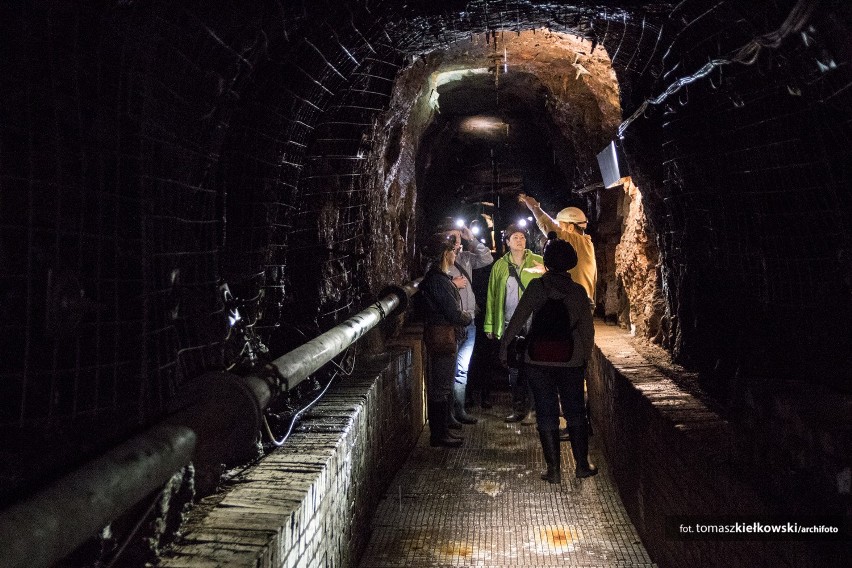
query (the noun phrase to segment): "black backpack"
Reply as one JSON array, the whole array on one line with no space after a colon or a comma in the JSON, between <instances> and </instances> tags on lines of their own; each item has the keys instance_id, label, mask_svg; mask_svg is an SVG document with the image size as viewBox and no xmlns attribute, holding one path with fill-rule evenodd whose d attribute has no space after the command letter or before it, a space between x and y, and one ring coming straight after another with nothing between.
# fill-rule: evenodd
<instances>
[{"instance_id":1,"label":"black backpack","mask_svg":"<svg viewBox=\"0 0 852 568\"><path fill-rule=\"evenodd\" d=\"M574 349L573 333L576 327L576 322L572 326L569 310L563 299L550 298L534 313L527 337L527 353L531 361L558 363L564 363L570 361L573 355Z\"/></svg>"}]
</instances>

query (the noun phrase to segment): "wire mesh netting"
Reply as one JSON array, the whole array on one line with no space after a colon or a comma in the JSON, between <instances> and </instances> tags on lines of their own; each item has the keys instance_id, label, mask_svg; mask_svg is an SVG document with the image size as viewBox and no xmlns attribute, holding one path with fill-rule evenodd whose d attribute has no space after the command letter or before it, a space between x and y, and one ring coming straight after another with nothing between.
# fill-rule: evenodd
<instances>
[{"instance_id":1,"label":"wire mesh netting","mask_svg":"<svg viewBox=\"0 0 852 568\"><path fill-rule=\"evenodd\" d=\"M734 363L752 368L748 372L803 372L815 353L829 354L847 333L843 262L837 256L849 244L848 200L838 188L849 186L849 79L831 65L833 19L814 13L809 2L791 2L772 11L720 2L711 9L697 2L682 4L669 18L680 23L662 59L663 70L654 89L662 93L645 112L661 123L664 204L655 211L658 227L669 234L666 241L674 293L668 303L682 315L682 353L702 363L741 355L724 351L761 343L777 359L772 365L762 358ZM777 334L770 330L772 321L796 332ZM818 380L834 381L836 373L817 371ZM742 314L735 331L725 313Z\"/></svg>"},{"instance_id":2,"label":"wire mesh netting","mask_svg":"<svg viewBox=\"0 0 852 568\"><path fill-rule=\"evenodd\" d=\"M389 103L396 73L418 56L477 34L492 35L544 27L579 35L605 47L617 72L625 115L640 111L624 130L625 144L642 173L650 217L660 237L668 307L681 330L676 350L712 358L730 306L759 305L762 318L737 318L749 331L782 313L816 351L838 347L833 337L852 337L842 315L848 308L850 151L850 57L842 2L825 2L822 11L808 11L809 2L753 3L685 1L673 7L624 2L579 3L477 0L447 4L424 2L221 3L192 9L170 3L118 3L108 9L50 3L6 9L0 138L0 250L3 318L0 333L7 354L0 364L0 424L9 463L27 451L31 460L78 459L163 414L184 381L229 364L228 323L219 286L226 282L243 301L273 354L342 320L365 302L370 264L371 214L364 160ZM86 442L38 458L39 448L26 449L35 434L57 446L76 436ZM799 336L791 331L779 337L779 353Z\"/></svg>"},{"instance_id":3,"label":"wire mesh netting","mask_svg":"<svg viewBox=\"0 0 852 568\"><path fill-rule=\"evenodd\" d=\"M363 284L365 190L358 185L358 162L368 146L375 115L385 109L400 60L377 19L340 6L280 7L270 14L262 7L185 11L181 7L155 3L145 7L119 6L106 13L96 9L20 8L11 20L22 25L8 37L17 44L9 59L3 99L21 112L5 115L2 124L2 240L4 321L1 341L14 356L4 358L1 377L4 499L26 486L68 468L162 415L183 383L209 370L227 367L241 351L230 331L219 285L229 284L247 318L260 320L257 329L267 343L282 324L311 330L289 339L300 342L358 309L368 291Z\"/></svg>"}]
</instances>

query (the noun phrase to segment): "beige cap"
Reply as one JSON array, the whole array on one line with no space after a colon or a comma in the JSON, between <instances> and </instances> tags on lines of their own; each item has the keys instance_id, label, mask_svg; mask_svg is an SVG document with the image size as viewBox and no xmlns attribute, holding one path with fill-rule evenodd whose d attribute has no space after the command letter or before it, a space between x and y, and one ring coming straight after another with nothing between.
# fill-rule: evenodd
<instances>
[{"instance_id":1,"label":"beige cap","mask_svg":"<svg viewBox=\"0 0 852 568\"><path fill-rule=\"evenodd\" d=\"M576 207L568 207L561 210L557 215L556 220L560 222L574 223L584 227L587 223L587 219L582 210Z\"/></svg>"}]
</instances>

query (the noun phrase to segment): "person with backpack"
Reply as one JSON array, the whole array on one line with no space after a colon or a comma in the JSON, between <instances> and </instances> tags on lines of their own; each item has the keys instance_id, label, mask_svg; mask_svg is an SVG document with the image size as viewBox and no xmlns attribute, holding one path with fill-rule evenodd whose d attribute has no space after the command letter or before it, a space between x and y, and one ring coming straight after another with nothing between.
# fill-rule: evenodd
<instances>
[{"instance_id":1,"label":"person with backpack","mask_svg":"<svg viewBox=\"0 0 852 568\"><path fill-rule=\"evenodd\" d=\"M577 253L568 242L558 239L555 232L550 232L543 254L544 267L547 271L542 277L531 282L516 308L500 343L500 361L505 365L508 355L509 339L520 332L531 315L532 319L526 338L524 373L533 392L539 436L547 468L540 478L551 483L561 483L559 424L560 403L568 425L572 452L576 464L575 477L582 478L596 475L597 469L588 459L589 433L584 394L584 379L586 367L591 357L594 343L594 326L586 292L582 286L574 281L568 271L577 264Z\"/></svg>"},{"instance_id":2,"label":"person with backpack","mask_svg":"<svg viewBox=\"0 0 852 568\"><path fill-rule=\"evenodd\" d=\"M505 329L527 287L535 279L543 274L542 257L526 248L526 234L519 226L512 224L504 230L504 239L510 251L494 262L489 280L486 303L486 309L483 327L487 337L491 339L505 337ZM530 411L528 388L520 374L518 365L510 363L508 377L512 395L512 413L505 418L506 422L519 422L524 420ZM519 328L507 340L513 339L519 332Z\"/></svg>"},{"instance_id":3,"label":"person with backpack","mask_svg":"<svg viewBox=\"0 0 852 568\"><path fill-rule=\"evenodd\" d=\"M594 313L597 281L597 268L595 251L591 236L586 233L588 226L588 219L582 210L576 207L567 207L560 210L554 219L542 210L539 202L532 197L522 193L518 197L518 201L526 206L534 216L538 227L543 235L548 235L551 231L556 233L557 237L567 242L574 248L578 258L577 263L569 272L573 280L584 288L589 299L590 308ZM561 431L561 440L566 441L571 438L567 427Z\"/></svg>"}]
</instances>

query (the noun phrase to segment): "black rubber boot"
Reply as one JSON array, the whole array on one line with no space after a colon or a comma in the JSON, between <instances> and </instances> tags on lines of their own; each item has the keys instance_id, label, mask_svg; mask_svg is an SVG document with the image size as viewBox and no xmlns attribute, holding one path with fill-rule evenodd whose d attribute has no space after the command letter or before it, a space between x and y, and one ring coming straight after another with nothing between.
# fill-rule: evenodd
<instances>
[{"instance_id":1,"label":"black rubber boot","mask_svg":"<svg viewBox=\"0 0 852 568\"><path fill-rule=\"evenodd\" d=\"M587 401L586 406L586 419L588 430L588 437L590 438L594 436L594 431L592 426L591 417L591 410Z\"/></svg>"},{"instance_id":2,"label":"black rubber boot","mask_svg":"<svg viewBox=\"0 0 852 568\"><path fill-rule=\"evenodd\" d=\"M434 447L459 447L463 443L462 439L450 436L448 430L448 423L450 411L448 401L430 401L429 406L430 445Z\"/></svg>"},{"instance_id":3,"label":"black rubber boot","mask_svg":"<svg viewBox=\"0 0 852 568\"><path fill-rule=\"evenodd\" d=\"M512 401L512 413L504 419L508 423L516 422L520 422L528 417L532 409L530 404L529 389L521 369L514 385L510 386Z\"/></svg>"},{"instance_id":4,"label":"black rubber boot","mask_svg":"<svg viewBox=\"0 0 852 568\"><path fill-rule=\"evenodd\" d=\"M455 419L462 424L477 424L477 419L466 412L465 407L465 395L466 385L455 382L454 384L453 395L453 414Z\"/></svg>"},{"instance_id":5,"label":"black rubber boot","mask_svg":"<svg viewBox=\"0 0 852 568\"><path fill-rule=\"evenodd\" d=\"M448 417L448 428L454 430L462 430L462 422L456 419L452 410L452 402L448 402L448 408L450 411ZM450 395L450 400L452 400L452 395Z\"/></svg>"},{"instance_id":6,"label":"black rubber boot","mask_svg":"<svg viewBox=\"0 0 852 568\"><path fill-rule=\"evenodd\" d=\"M541 479L553 484L557 484L561 483L561 472L560 468L561 462L561 455L559 441L559 430L554 431L539 431L539 436L545 461L547 467L546 471L541 474Z\"/></svg>"},{"instance_id":7,"label":"black rubber boot","mask_svg":"<svg viewBox=\"0 0 852 568\"><path fill-rule=\"evenodd\" d=\"M462 427L460 422L454 420L452 408L453 404L451 396L446 403L446 414L445 418L447 425L446 433L448 438L463 441Z\"/></svg>"},{"instance_id":8,"label":"black rubber boot","mask_svg":"<svg viewBox=\"0 0 852 568\"><path fill-rule=\"evenodd\" d=\"M598 473L597 467L590 463L588 459L589 435L588 422L585 416L580 417L579 416L568 419L568 427L570 434L570 440L572 452L576 465L575 474L576 478L584 478L593 476Z\"/></svg>"}]
</instances>

